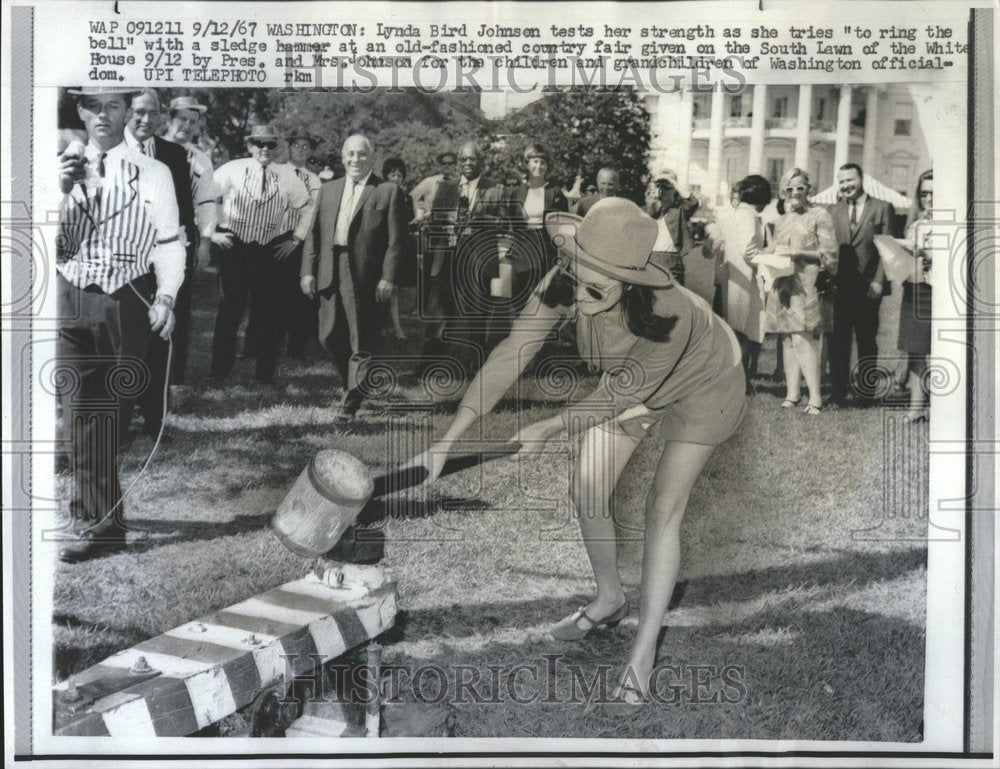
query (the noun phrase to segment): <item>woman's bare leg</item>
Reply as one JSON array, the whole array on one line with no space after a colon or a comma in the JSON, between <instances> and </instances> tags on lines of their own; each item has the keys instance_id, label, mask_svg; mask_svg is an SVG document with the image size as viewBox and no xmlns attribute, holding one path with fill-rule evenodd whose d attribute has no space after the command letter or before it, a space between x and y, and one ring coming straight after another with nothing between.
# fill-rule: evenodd
<instances>
[{"instance_id":1,"label":"woman's bare leg","mask_svg":"<svg viewBox=\"0 0 1000 769\"><path fill-rule=\"evenodd\" d=\"M596 620L602 619L620 607L624 597L617 565L616 536L609 504L611 494L620 475L638 445L639 441L625 433L617 424L607 424L588 430L582 438L574 470L571 492L585 546L594 572L598 595L585 608L588 616ZM586 627L585 621L579 626Z\"/></svg>"},{"instance_id":2,"label":"woman's bare leg","mask_svg":"<svg viewBox=\"0 0 1000 769\"><path fill-rule=\"evenodd\" d=\"M680 528L691 490L714 450L712 446L674 441L666 444L658 464L646 502L645 533L639 627L624 675L624 682L638 687L645 693L655 660L658 637L676 581L680 565ZM790 361L786 357L786 371Z\"/></svg>"}]
</instances>

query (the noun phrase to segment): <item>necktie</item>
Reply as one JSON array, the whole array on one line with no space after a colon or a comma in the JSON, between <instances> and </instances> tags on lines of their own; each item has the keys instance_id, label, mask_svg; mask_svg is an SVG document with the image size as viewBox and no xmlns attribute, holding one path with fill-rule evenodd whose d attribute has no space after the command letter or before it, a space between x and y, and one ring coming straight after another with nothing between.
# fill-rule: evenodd
<instances>
[{"instance_id":1,"label":"necktie","mask_svg":"<svg viewBox=\"0 0 1000 769\"><path fill-rule=\"evenodd\" d=\"M102 178L104 178L106 173L105 160L107 153L103 151L99 156L97 165L97 169L98 175Z\"/></svg>"},{"instance_id":2,"label":"necktie","mask_svg":"<svg viewBox=\"0 0 1000 769\"><path fill-rule=\"evenodd\" d=\"M267 188L267 170L262 165L261 172L261 177L262 181L261 186L261 195L266 194Z\"/></svg>"},{"instance_id":3,"label":"necktie","mask_svg":"<svg viewBox=\"0 0 1000 769\"><path fill-rule=\"evenodd\" d=\"M857 225L857 205L856 201L851 201L851 206L850 219L852 227Z\"/></svg>"},{"instance_id":4,"label":"necktie","mask_svg":"<svg viewBox=\"0 0 1000 769\"><path fill-rule=\"evenodd\" d=\"M151 156L152 153L145 142L140 142L138 146L141 153L146 156Z\"/></svg>"}]
</instances>

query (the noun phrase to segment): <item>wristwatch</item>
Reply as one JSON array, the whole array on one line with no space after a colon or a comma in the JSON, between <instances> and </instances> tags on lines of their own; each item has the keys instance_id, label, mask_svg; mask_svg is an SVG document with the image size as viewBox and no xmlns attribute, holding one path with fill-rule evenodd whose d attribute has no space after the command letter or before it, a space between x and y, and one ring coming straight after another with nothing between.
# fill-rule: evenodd
<instances>
[{"instance_id":1,"label":"wristwatch","mask_svg":"<svg viewBox=\"0 0 1000 769\"><path fill-rule=\"evenodd\" d=\"M173 310L175 306L175 299L169 295L163 294L157 294L155 298L154 304L161 304L167 307L168 309Z\"/></svg>"}]
</instances>

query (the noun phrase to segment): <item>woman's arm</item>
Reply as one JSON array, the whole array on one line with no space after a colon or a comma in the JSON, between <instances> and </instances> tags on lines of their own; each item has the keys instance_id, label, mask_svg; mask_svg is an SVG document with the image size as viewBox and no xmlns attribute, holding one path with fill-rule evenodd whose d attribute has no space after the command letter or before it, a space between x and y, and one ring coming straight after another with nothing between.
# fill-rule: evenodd
<instances>
[{"instance_id":1,"label":"woman's arm","mask_svg":"<svg viewBox=\"0 0 1000 769\"><path fill-rule=\"evenodd\" d=\"M407 465L422 464L432 470L428 481L433 481L439 473L444 460L454 444L481 416L489 412L519 377L523 370L541 347L555 324L569 313L569 308L550 307L542 301L542 295L559 269L554 267L536 287L527 305L515 321L510 334L496 346L467 389L451 423L441 438L426 452L410 461Z\"/></svg>"}]
</instances>

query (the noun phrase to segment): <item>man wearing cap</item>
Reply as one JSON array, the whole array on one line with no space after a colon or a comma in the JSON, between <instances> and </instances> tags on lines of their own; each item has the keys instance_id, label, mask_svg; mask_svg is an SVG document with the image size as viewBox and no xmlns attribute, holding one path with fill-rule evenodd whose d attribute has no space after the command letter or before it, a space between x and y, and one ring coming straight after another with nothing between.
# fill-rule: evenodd
<instances>
[{"instance_id":1,"label":"man wearing cap","mask_svg":"<svg viewBox=\"0 0 1000 769\"><path fill-rule=\"evenodd\" d=\"M216 200L218 196L214 181L214 168L210 157L193 143L201 124L202 115L207 111L207 107L197 102L196 98L191 96L181 96L172 99L169 106L167 130L164 138L185 147L191 172L191 186L196 225L200 236L198 244L198 264L202 267L207 266L210 260L211 237L217 225Z\"/></svg>"},{"instance_id":2,"label":"man wearing cap","mask_svg":"<svg viewBox=\"0 0 1000 769\"><path fill-rule=\"evenodd\" d=\"M211 240L220 248L220 298L213 339L211 375L216 379L228 376L235 360L237 334L249 294L250 300L250 323L255 329L255 342L257 346L256 377L260 383L272 383L277 359L280 289L284 263L306 238L312 217L312 200L306 187L289 165L273 164L280 137L276 129L269 125L258 125L245 137L250 157L230 161L215 171L215 181L220 197L219 224ZM300 214L295 230L289 235L283 229L289 209Z\"/></svg>"},{"instance_id":3,"label":"man wearing cap","mask_svg":"<svg viewBox=\"0 0 1000 769\"><path fill-rule=\"evenodd\" d=\"M303 245L299 245L285 261L286 268L283 280L283 292L281 320L281 335L288 334L288 354L294 357L303 357L309 335L316 332L316 306L314 300L303 295L300 289L300 275ZM322 182L317 174L308 168L307 163L320 142L304 131L296 131L287 137L290 167L306 187L313 202L308 225L311 232L315 212L315 206ZM297 229L300 212L289 209L286 214L286 221L282 227L286 232L293 232Z\"/></svg>"},{"instance_id":4,"label":"man wearing cap","mask_svg":"<svg viewBox=\"0 0 1000 769\"><path fill-rule=\"evenodd\" d=\"M179 292L174 310L176 324L172 337L172 352L169 356L167 343L154 337L150 345L147 359L150 369L150 383L138 401L144 419L144 432L154 439L160 434L164 410L164 392L168 373L172 392L177 386L184 385L189 348L191 276L195 267L195 254L199 238L190 183L191 170L185 149L155 134L159 128L161 116L159 95L155 89L147 88L139 91L132 99L132 114L125 132L125 141L128 146L164 163L171 171L181 224L184 230L186 245L186 279ZM167 368L168 356L170 363L169 373Z\"/></svg>"},{"instance_id":5,"label":"man wearing cap","mask_svg":"<svg viewBox=\"0 0 1000 769\"><path fill-rule=\"evenodd\" d=\"M60 549L60 558L70 562L89 559L121 548L126 540L117 463L118 446L142 382L149 378L144 361L152 334L168 340L174 327L174 303L184 279L185 253L173 181L167 165L128 147L124 140L133 89L86 87L68 92L78 97L76 109L87 130L87 146L76 143L66 149L60 161L59 183L62 194L56 285L59 319L58 364L64 424L71 425L71 462L75 484L69 510L73 521L72 537Z\"/></svg>"},{"instance_id":6,"label":"man wearing cap","mask_svg":"<svg viewBox=\"0 0 1000 769\"><path fill-rule=\"evenodd\" d=\"M395 288L398 270L406 250L407 220L399 186L374 176L374 152L370 141L364 135L351 135L343 143L342 154L346 175L322 186L318 197L313 235L304 245L301 266L301 290L309 298L319 295L319 341L334 360L344 391L339 418L346 419L355 415L363 400L364 365L371 354L377 351L382 312L377 303L387 302Z\"/></svg>"},{"instance_id":7,"label":"man wearing cap","mask_svg":"<svg viewBox=\"0 0 1000 769\"><path fill-rule=\"evenodd\" d=\"M618 195L620 181L618 171L611 167L606 166L599 169L596 179L596 191L581 198L576 205L573 212L580 216L585 216L592 206L598 201L606 197L612 197Z\"/></svg>"}]
</instances>

